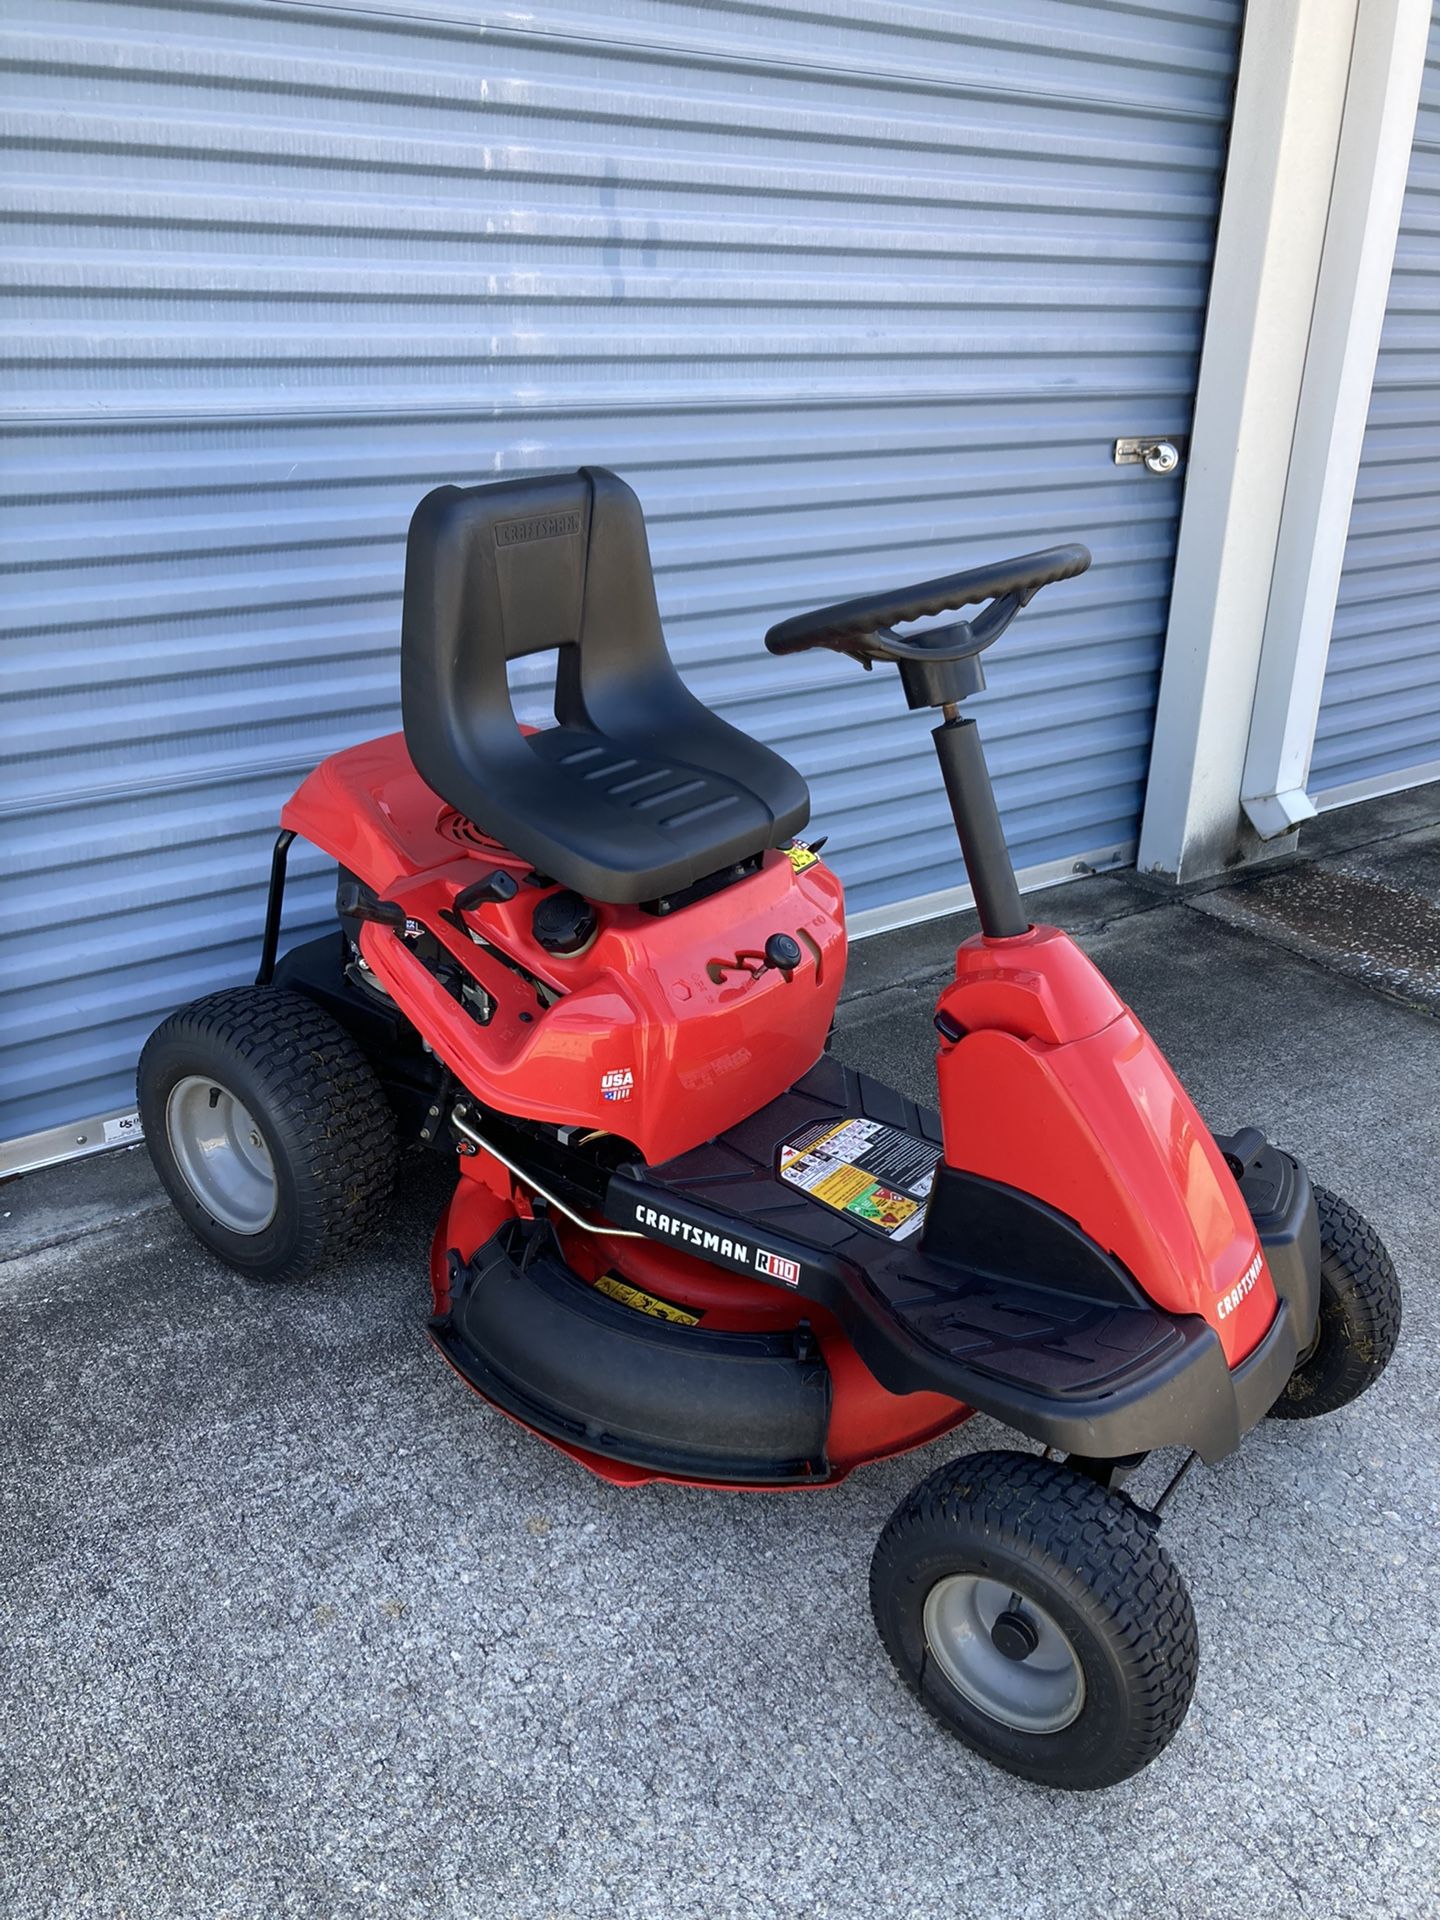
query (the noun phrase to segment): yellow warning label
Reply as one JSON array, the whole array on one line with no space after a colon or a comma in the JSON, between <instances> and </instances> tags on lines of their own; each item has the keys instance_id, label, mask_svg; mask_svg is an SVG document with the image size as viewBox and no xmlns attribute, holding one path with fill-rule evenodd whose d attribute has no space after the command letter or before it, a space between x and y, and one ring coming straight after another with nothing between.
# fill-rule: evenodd
<instances>
[{"instance_id":1,"label":"yellow warning label","mask_svg":"<svg viewBox=\"0 0 1440 1920\"><path fill-rule=\"evenodd\" d=\"M810 1189L814 1197L837 1209L846 1210L860 1195L869 1191L876 1184L872 1177L855 1166L843 1163Z\"/></svg>"},{"instance_id":2,"label":"yellow warning label","mask_svg":"<svg viewBox=\"0 0 1440 1920\"><path fill-rule=\"evenodd\" d=\"M779 1169L782 1180L805 1191L810 1197L893 1238L902 1239L920 1229L938 1155L936 1142L861 1116L851 1116L833 1124L819 1123L780 1145Z\"/></svg>"},{"instance_id":3,"label":"yellow warning label","mask_svg":"<svg viewBox=\"0 0 1440 1920\"><path fill-rule=\"evenodd\" d=\"M693 1326L699 1323L700 1316L634 1287L614 1274L603 1274L594 1282L596 1290L634 1310L678 1324Z\"/></svg>"},{"instance_id":4,"label":"yellow warning label","mask_svg":"<svg viewBox=\"0 0 1440 1920\"><path fill-rule=\"evenodd\" d=\"M889 1189L861 1167L842 1162L808 1188L811 1196L840 1211L856 1215L892 1235L919 1212L920 1202L912 1196Z\"/></svg>"},{"instance_id":5,"label":"yellow warning label","mask_svg":"<svg viewBox=\"0 0 1440 1920\"><path fill-rule=\"evenodd\" d=\"M785 850L793 870L798 873L819 862L820 856L809 847L797 841Z\"/></svg>"}]
</instances>

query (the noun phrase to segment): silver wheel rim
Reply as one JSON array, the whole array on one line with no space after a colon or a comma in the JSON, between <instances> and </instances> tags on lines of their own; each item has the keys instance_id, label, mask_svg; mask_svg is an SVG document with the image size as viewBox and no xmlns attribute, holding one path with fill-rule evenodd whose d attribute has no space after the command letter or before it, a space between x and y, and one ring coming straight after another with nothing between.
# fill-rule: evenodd
<instances>
[{"instance_id":1,"label":"silver wheel rim","mask_svg":"<svg viewBox=\"0 0 1440 1920\"><path fill-rule=\"evenodd\" d=\"M197 1202L221 1225L239 1234L253 1235L265 1230L276 1214L278 1195L273 1163L261 1131L247 1107L222 1084L208 1076L190 1075L178 1081L169 1094L166 1111L167 1136L174 1160Z\"/></svg>"},{"instance_id":2,"label":"silver wheel rim","mask_svg":"<svg viewBox=\"0 0 1440 1920\"><path fill-rule=\"evenodd\" d=\"M924 1605L923 1624L928 1651L955 1688L986 1716L1014 1730L1037 1734L1058 1732L1078 1718L1085 1701L1085 1676L1070 1641L1046 1610L1005 1583L973 1574L955 1574L941 1579L930 1590ZM1033 1648L1017 1659L996 1644L995 1629L1002 1616L1019 1617L1020 1627L1011 1626L1010 1641L1034 1639Z\"/></svg>"}]
</instances>

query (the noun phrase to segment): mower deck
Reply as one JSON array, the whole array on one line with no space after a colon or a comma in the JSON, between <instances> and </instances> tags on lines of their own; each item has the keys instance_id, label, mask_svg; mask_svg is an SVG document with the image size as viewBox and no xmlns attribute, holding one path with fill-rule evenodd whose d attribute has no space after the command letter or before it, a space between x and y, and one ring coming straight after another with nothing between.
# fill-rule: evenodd
<instances>
[{"instance_id":1,"label":"mower deck","mask_svg":"<svg viewBox=\"0 0 1440 1920\"><path fill-rule=\"evenodd\" d=\"M624 1462L650 1477L768 1486L821 1483L833 1477L826 1449L832 1379L815 1340L802 1331L716 1331L637 1313L579 1278L564 1260L545 1222L516 1222L500 1230L467 1262L452 1266L453 1308L430 1323L434 1343L477 1392L523 1424L575 1453Z\"/></svg>"}]
</instances>

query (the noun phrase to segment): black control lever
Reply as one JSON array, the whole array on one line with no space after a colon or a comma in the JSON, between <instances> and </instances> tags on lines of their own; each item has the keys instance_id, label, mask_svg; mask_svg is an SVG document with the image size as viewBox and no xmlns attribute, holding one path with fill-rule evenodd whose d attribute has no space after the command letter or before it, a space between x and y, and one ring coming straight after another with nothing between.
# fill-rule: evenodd
<instances>
[{"instance_id":1,"label":"black control lever","mask_svg":"<svg viewBox=\"0 0 1440 1920\"><path fill-rule=\"evenodd\" d=\"M379 899L372 890L357 881L343 879L337 884L336 907L338 916L343 919L354 919L383 925L397 931L403 931L407 924L407 916L404 909L396 903Z\"/></svg>"},{"instance_id":2,"label":"black control lever","mask_svg":"<svg viewBox=\"0 0 1440 1920\"><path fill-rule=\"evenodd\" d=\"M803 960L803 951L798 941L788 933L778 932L768 936L763 951L741 950L727 960L713 959L708 962L706 970L712 982L719 986L729 973L743 973L755 978L769 969L777 970L788 985Z\"/></svg>"},{"instance_id":3,"label":"black control lever","mask_svg":"<svg viewBox=\"0 0 1440 1920\"><path fill-rule=\"evenodd\" d=\"M787 933L781 932L771 935L765 942L763 956L766 966L779 971L788 983L794 972L801 964L803 957L802 950L797 940Z\"/></svg>"},{"instance_id":4,"label":"black control lever","mask_svg":"<svg viewBox=\"0 0 1440 1920\"><path fill-rule=\"evenodd\" d=\"M505 902L514 898L518 891L518 884L513 875L501 869L496 869L470 884L457 894L453 902L453 911L464 914L480 904Z\"/></svg>"}]
</instances>

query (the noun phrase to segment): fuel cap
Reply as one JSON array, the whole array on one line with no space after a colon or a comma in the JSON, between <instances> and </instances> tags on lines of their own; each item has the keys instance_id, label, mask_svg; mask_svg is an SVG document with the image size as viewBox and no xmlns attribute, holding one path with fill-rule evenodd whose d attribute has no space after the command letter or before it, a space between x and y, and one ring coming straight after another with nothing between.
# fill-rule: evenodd
<instances>
[{"instance_id":1,"label":"fuel cap","mask_svg":"<svg viewBox=\"0 0 1440 1920\"><path fill-rule=\"evenodd\" d=\"M594 907L578 893L566 889L546 896L535 905L532 917L532 932L538 944L547 951L559 955L573 955L585 949L595 939L598 923Z\"/></svg>"}]
</instances>

